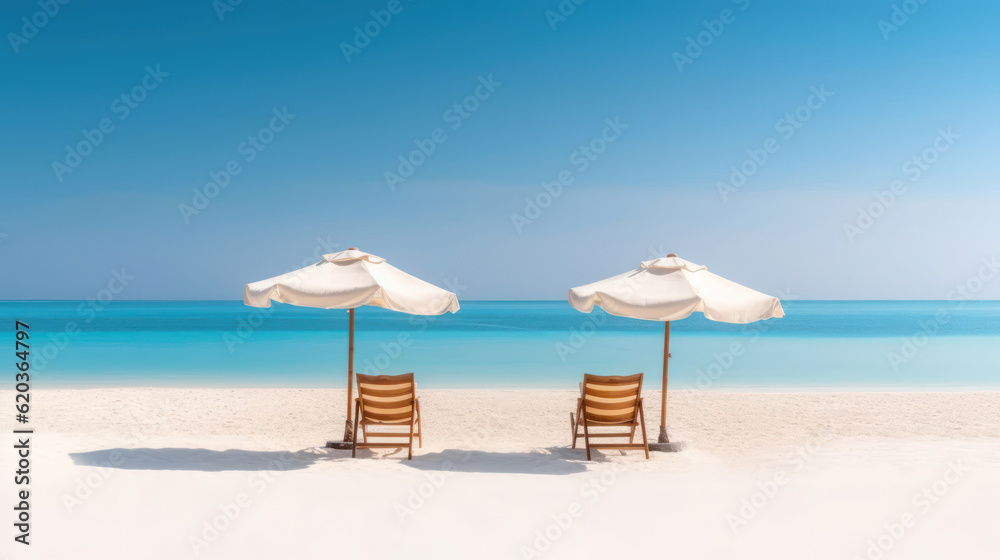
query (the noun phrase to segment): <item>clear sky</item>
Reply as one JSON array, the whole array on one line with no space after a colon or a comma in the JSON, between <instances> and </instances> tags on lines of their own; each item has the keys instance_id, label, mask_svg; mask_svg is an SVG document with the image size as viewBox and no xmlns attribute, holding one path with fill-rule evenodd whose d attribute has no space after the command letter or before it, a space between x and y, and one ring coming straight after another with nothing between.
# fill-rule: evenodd
<instances>
[{"instance_id":1,"label":"clear sky","mask_svg":"<svg viewBox=\"0 0 1000 560\"><path fill-rule=\"evenodd\" d=\"M463 299L561 299L568 288L626 271L652 255L672 252L766 293L823 299L943 299L958 284L982 275L975 298L1000 299L1000 281L982 261L1000 254L1000 202L996 164L1000 150L1000 3L993 1L709 1L705 2L499 1L243 2L228 10L226 1L74 2L9 0L2 3L2 201L0 205L0 299L83 299L96 295L122 268L132 279L118 297L128 299L240 299L243 284L289 271L323 253L357 246L437 285L457 282Z\"/></svg>"}]
</instances>

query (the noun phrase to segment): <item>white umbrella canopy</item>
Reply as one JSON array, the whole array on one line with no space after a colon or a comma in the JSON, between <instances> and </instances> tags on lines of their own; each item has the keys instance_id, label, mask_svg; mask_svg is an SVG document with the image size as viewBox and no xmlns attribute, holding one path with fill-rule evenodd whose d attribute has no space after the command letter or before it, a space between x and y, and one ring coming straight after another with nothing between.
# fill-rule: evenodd
<instances>
[{"instance_id":1,"label":"white umbrella canopy","mask_svg":"<svg viewBox=\"0 0 1000 560\"><path fill-rule=\"evenodd\" d=\"M695 312L701 312L710 320L732 323L748 323L764 319L783 317L783 311L779 299L756 291L709 272L705 266L695 264L675 256L671 256L642 262L636 270L569 290L569 303L580 312L590 313L596 304L612 315L656 321L672 321L685 318Z\"/></svg>"},{"instance_id":2,"label":"white umbrella canopy","mask_svg":"<svg viewBox=\"0 0 1000 560\"><path fill-rule=\"evenodd\" d=\"M349 309L348 399L344 443L350 442L352 434L351 407L353 383L354 311L356 307L369 305L415 315L439 315L449 312L456 313L460 308L457 295L408 274L388 264L384 259L353 247L348 250L322 256L323 260L313 265L268 279L247 284L244 288L244 305L268 308L272 301L301 306L329 309Z\"/></svg>"},{"instance_id":3,"label":"white umbrella canopy","mask_svg":"<svg viewBox=\"0 0 1000 560\"><path fill-rule=\"evenodd\" d=\"M748 323L766 319L783 317L784 313L778 298L758 292L709 272L706 267L689 262L672 253L666 257L645 261L635 270L593 283L570 289L568 298L569 304L581 312L590 313L596 304L612 315L665 322L660 438L661 449L673 450L666 432L666 417L670 322L688 317L695 312L701 312L709 320L732 323Z\"/></svg>"},{"instance_id":4,"label":"white umbrella canopy","mask_svg":"<svg viewBox=\"0 0 1000 560\"><path fill-rule=\"evenodd\" d=\"M380 257L352 248L345 251L324 255L321 262L276 277L248 284L244 287L244 304L257 307L270 307L272 301L302 306L330 309L348 309L369 305L411 314L426 315L437 315L460 310L456 294L414 277L390 265Z\"/></svg>"}]
</instances>

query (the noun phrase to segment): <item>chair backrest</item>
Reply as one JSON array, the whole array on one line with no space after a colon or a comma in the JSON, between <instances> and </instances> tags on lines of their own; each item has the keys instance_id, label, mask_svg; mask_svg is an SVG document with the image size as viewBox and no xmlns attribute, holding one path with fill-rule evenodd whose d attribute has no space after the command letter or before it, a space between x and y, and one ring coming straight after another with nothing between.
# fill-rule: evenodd
<instances>
[{"instance_id":1,"label":"chair backrest","mask_svg":"<svg viewBox=\"0 0 1000 560\"><path fill-rule=\"evenodd\" d=\"M601 376L585 374L582 388L584 404L585 416L588 422L613 423L635 423L638 409L637 404L641 394L643 373L633 375L627 376Z\"/></svg>"},{"instance_id":2,"label":"chair backrest","mask_svg":"<svg viewBox=\"0 0 1000 560\"><path fill-rule=\"evenodd\" d=\"M361 400L361 417L358 421L386 424L410 423L414 414L415 386L413 373L399 375L369 375L357 374L358 395Z\"/></svg>"}]
</instances>

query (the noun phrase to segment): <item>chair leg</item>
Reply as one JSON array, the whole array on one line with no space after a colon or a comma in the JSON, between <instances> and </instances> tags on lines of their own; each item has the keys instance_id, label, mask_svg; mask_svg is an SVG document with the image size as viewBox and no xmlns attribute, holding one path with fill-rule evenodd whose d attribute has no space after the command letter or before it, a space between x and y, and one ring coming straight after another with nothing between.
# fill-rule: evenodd
<instances>
[{"instance_id":1,"label":"chair leg","mask_svg":"<svg viewBox=\"0 0 1000 560\"><path fill-rule=\"evenodd\" d=\"M636 425L632 425L629 438L629 444L632 444L634 441L634 437L635 433Z\"/></svg>"},{"instance_id":2,"label":"chair leg","mask_svg":"<svg viewBox=\"0 0 1000 560\"><path fill-rule=\"evenodd\" d=\"M585 415L582 422L584 429L584 435L586 451L587 460L590 461L591 459L591 452L589 438L588 422L587 421Z\"/></svg>"},{"instance_id":3,"label":"chair leg","mask_svg":"<svg viewBox=\"0 0 1000 560\"><path fill-rule=\"evenodd\" d=\"M417 423L417 429L418 447L422 449L422 438L423 432L421 423L422 419L422 415L420 411L419 400L418 398L415 405L417 417L416 421Z\"/></svg>"},{"instance_id":4,"label":"chair leg","mask_svg":"<svg viewBox=\"0 0 1000 560\"><path fill-rule=\"evenodd\" d=\"M578 404L575 421L571 413L571 422L573 430L573 437L572 448L576 449L576 445L578 437L579 423L581 418L582 408L582 399L578 399Z\"/></svg>"},{"instance_id":5,"label":"chair leg","mask_svg":"<svg viewBox=\"0 0 1000 560\"><path fill-rule=\"evenodd\" d=\"M409 429L408 454L408 460L412 460L412 446L413 442L414 426L416 416L415 412L411 417Z\"/></svg>"},{"instance_id":6,"label":"chair leg","mask_svg":"<svg viewBox=\"0 0 1000 560\"><path fill-rule=\"evenodd\" d=\"M354 423L352 453L352 458L356 458L357 442L357 433L361 422L360 415L360 401L356 401L355 414L355 421Z\"/></svg>"},{"instance_id":7,"label":"chair leg","mask_svg":"<svg viewBox=\"0 0 1000 560\"><path fill-rule=\"evenodd\" d=\"M643 407L640 401L639 408L639 412L641 431L645 454L645 457L648 461L649 457L649 451L647 438L645 424Z\"/></svg>"}]
</instances>

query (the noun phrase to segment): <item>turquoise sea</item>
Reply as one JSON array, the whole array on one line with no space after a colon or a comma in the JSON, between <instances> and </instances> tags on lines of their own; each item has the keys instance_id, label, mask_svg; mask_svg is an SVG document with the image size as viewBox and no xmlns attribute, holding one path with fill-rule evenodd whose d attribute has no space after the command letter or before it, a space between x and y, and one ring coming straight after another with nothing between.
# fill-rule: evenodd
<instances>
[{"instance_id":1,"label":"turquoise sea","mask_svg":"<svg viewBox=\"0 0 1000 560\"><path fill-rule=\"evenodd\" d=\"M29 324L34 387L179 386L272 387L343 387L346 383L347 311L322 310L278 304L269 309L249 308L236 301L57 302L0 302L4 339L13 354L15 320ZM732 325L707 321L700 314L672 323L670 388L783 390L788 389L903 389L1000 388L1000 302L906 301L783 301L787 317L748 325ZM525 387L573 388L583 373L612 374L647 372L647 387L659 387L663 324L609 316L601 310L582 315L563 301L464 301L458 314L433 317L411 316L368 307L356 310L356 372L417 373L422 388Z\"/></svg>"}]
</instances>

